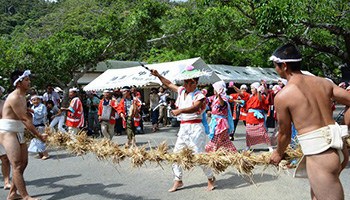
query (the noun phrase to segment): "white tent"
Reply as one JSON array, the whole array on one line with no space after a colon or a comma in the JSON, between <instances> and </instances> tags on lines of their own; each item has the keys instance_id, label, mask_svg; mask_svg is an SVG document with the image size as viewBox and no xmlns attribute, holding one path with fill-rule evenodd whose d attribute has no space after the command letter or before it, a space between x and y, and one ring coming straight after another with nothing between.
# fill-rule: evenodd
<instances>
[{"instance_id":1,"label":"white tent","mask_svg":"<svg viewBox=\"0 0 350 200\"><path fill-rule=\"evenodd\" d=\"M259 82L262 80L260 79L264 79L269 83L276 83L278 79L280 77L276 72L274 68L270 68L250 67L243 67L224 65L209 65L209 66L220 78L226 82L233 81L236 83L248 83Z\"/></svg>"},{"instance_id":2,"label":"white tent","mask_svg":"<svg viewBox=\"0 0 350 200\"><path fill-rule=\"evenodd\" d=\"M85 91L109 89L120 88L124 86L129 86L134 85L137 87L147 87L161 84L158 78L151 75L149 71L144 68L140 66L139 67L135 67L123 69L110 69L106 71L83 88ZM190 59L172 62L163 63L146 65L145 66L151 69L155 69L163 76L169 80L174 83L181 83L175 81L178 76L184 71L187 66L191 65L198 69L203 70L212 71L206 63L200 58L194 58ZM214 72L210 78L201 77L199 80L199 85L205 85L213 83L217 81L221 80Z\"/></svg>"}]
</instances>

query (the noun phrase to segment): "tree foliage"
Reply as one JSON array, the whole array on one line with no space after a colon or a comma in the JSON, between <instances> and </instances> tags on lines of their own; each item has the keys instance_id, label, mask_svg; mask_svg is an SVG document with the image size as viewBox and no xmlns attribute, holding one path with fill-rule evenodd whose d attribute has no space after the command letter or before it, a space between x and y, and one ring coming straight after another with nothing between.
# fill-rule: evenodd
<instances>
[{"instance_id":1,"label":"tree foliage","mask_svg":"<svg viewBox=\"0 0 350 200\"><path fill-rule=\"evenodd\" d=\"M289 42L298 44L304 55L304 68L316 74L335 78L339 73L339 66L346 65L350 66L350 4L346 1L324 0L314 1L292 0L190 0L186 2L175 2L167 0L63 0L53 3L42 0L11 0L0 3L0 7L4 8L0 13L1 24L0 31L0 63L1 75L5 78L12 69L30 69L41 76L35 76L35 84L42 88L47 82L61 87L67 91L69 87L76 86L78 80L86 71L94 69L98 62L108 59L125 60L141 60L151 62L164 62L201 56L208 63L247 66L272 67L268 58L277 47ZM3 78L1 84L9 84Z\"/></svg>"}]
</instances>

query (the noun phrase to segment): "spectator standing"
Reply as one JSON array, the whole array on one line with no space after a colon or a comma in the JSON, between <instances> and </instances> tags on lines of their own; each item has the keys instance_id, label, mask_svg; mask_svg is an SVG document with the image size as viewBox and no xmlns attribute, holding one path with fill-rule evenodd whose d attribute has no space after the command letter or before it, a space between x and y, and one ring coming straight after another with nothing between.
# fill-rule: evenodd
<instances>
[{"instance_id":1,"label":"spectator standing","mask_svg":"<svg viewBox=\"0 0 350 200\"><path fill-rule=\"evenodd\" d=\"M111 141L114 135L114 128L116 121L115 112L117 109L117 105L115 101L111 97L111 95L112 91L106 90L103 92L104 98L100 101L99 105L98 114L98 118L100 122L101 126L101 131L104 137L109 139Z\"/></svg>"},{"instance_id":2,"label":"spectator standing","mask_svg":"<svg viewBox=\"0 0 350 200\"><path fill-rule=\"evenodd\" d=\"M134 98L131 96L130 87L126 86L122 88L123 98L120 102L117 107L117 111L120 116L123 120L123 126L125 127L127 134L128 139L127 141L127 145L131 144L130 143L130 141L134 147L136 144L135 137L135 133L136 129L135 127L134 118L138 109L141 107L140 102L135 96Z\"/></svg>"},{"instance_id":3,"label":"spectator standing","mask_svg":"<svg viewBox=\"0 0 350 200\"><path fill-rule=\"evenodd\" d=\"M92 134L97 135L98 135L99 126L100 126L98 114L98 109L100 101L100 99L94 95L90 90L87 94L88 96L86 105L88 108L88 130L92 132Z\"/></svg>"},{"instance_id":4,"label":"spectator standing","mask_svg":"<svg viewBox=\"0 0 350 200\"><path fill-rule=\"evenodd\" d=\"M68 131L76 135L81 127L83 127L84 123L84 115L83 106L81 101L77 95L77 94L79 90L76 88L71 88L69 91L69 97L72 99L68 108L61 108L61 111L67 111L67 119L66 124L68 127Z\"/></svg>"},{"instance_id":5,"label":"spectator standing","mask_svg":"<svg viewBox=\"0 0 350 200\"><path fill-rule=\"evenodd\" d=\"M46 91L43 96L43 103L44 103L46 107L47 105L48 100L52 100L54 104L55 105L59 107L60 107L60 103L61 99L59 94L52 89L54 88L50 85L48 85L46 89Z\"/></svg>"},{"instance_id":6,"label":"spectator standing","mask_svg":"<svg viewBox=\"0 0 350 200\"><path fill-rule=\"evenodd\" d=\"M122 119L118 113L119 112L114 113L116 114L116 118L115 131L117 135L121 135L122 133L123 127L123 123ZM112 98L115 102L117 106L120 102L122 98L121 99L121 94L119 89L117 90L115 90L114 95Z\"/></svg>"},{"instance_id":7,"label":"spectator standing","mask_svg":"<svg viewBox=\"0 0 350 200\"><path fill-rule=\"evenodd\" d=\"M168 126L167 125L167 102L166 100L169 95L169 92L165 90L161 85L158 90L159 91L158 95L160 100L159 103L159 113L158 124L160 124L164 127Z\"/></svg>"},{"instance_id":8,"label":"spectator standing","mask_svg":"<svg viewBox=\"0 0 350 200\"><path fill-rule=\"evenodd\" d=\"M156 88L152 88L151 90L150 99L150 108L151 112L152 126L152 131L155 132L160 129L159 128L158 126L159 110L157 109L155 109L158 104L159 100L158 92Z\"/></svg>"}]
</instances>

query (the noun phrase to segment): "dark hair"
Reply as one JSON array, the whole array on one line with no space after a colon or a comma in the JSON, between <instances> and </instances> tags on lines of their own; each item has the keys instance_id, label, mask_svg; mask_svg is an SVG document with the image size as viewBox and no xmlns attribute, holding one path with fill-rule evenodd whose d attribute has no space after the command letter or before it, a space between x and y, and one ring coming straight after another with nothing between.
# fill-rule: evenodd
<instances>
[{"instance_id":1,"label":"dark hair","mask_svg":"<svg viewBox=\"0 0 350 200\"><path fill-rule=\"evenodd\" d=\"M195 80L198 85L199 77L195 78L193 78L194 82Z\"/></svg>"},{"instance_id":2,"label":"dark hair","mask_svg":"<svg viewBox=\"0 0 350 200\"><path fill-rule=\"evenodd\" d=\"M151 88L151 93L158 93L158 89L156 88Z\"/></svg>"},{"instance_id":3,"label":"dark hair","mask_svg":"<svg viewBox=\"0 0 350 200\"><path fill-rule=\"evenodd\" d=\"M296 45L292 44L287 44L277 49L273 52L273 55L281 59L301 59L302 57L302 55L299 48ZM291 71L296 71L301 69L301 65L302 63L301 61L299 62L286 62L286 63L291 69ZM277 64L280 68L282 65L282 63L277 63Z\"/></svg>"},{"instance_id":4,"label":"dark hair","mask_svg":"<svg viewBox=\"0 0 350 200\"><path fill-rule=\"evenodd\" d=\"M22 70L15 70L12 74L11 72L10 78L13 84L13 81L14 83L16 79L22 75L23 75L24 71Z\"/></svg>"},{"instance_id":5,"label":"dark hair","mask_svg":"<svg viewBox=\"0 0 350 200\"><path fill-rule=\"evenodd\" d=\"M47 103L48 104L50 104L54 106L54 102L52 100L48 100Z\"/></svg>"},{"instance_id":6,"label":"dark hair","mask_svg":"<svg viewBox=\"0 0 350 200\"><path fill-rule=\"evenodd\" d=\"M125 89L129 90L132 89L128 86L125 86L121 89Z\"/></svg>"}]
</instances>

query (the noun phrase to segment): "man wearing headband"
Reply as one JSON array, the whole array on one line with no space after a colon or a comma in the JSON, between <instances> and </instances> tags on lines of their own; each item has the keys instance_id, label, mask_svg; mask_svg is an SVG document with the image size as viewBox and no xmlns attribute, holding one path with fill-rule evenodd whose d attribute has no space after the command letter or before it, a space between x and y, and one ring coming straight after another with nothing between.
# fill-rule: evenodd
<instances>
[{"instance_id":1,"label":"man wearing headband","mask_svg":"<svg viewBox=\"0 0 350 200\"><path fill-rule=\"evenodd\" d=\"M151 70L152 75L157 76L165 86L173 91L178 93L178 97L176 103L177 109L171 111L172 114L177 117L181 124L176 143L174 149L174 153L181 152L183 148L187 147L193 149L195 154L199 154L205 152L205 129L202 123L202 116L206 109L206 98L200 91L196 89L200 75L199 70L194 70L194 67L190 66L182 73L186 77L182 79L185 85L180 87L172 83L167 79L161 75L155 70ZM173 186L168 192L173 192L183 186L182 178L183 174L181 166L174 162L173 166L173 170L175 177L175 182ZM206 190L214 190L215 178L211 169L206 166L200 166L208 179L208 185Z\"/></svg>"},{"instance_id":2,"label":"man wearing headband","mask_svg":"<svg viewBox=\"0 0 350 200\"><path fill-rule=\"evenodd\" d=\"M23 177L23 173L27 165L28 161L27 147L25 141L23 132L25 127L37 136L41 141L45 141L45 136L40 134L33 124L32 122L31 115L28 111L25 97L26 93L30 88L30 77L29 79L30 70L22 71L17 70L11 74L11 79L14 83L15 89L12 93L10 93L5 102L2 113L3 117L0 121L0 143L2 144L6 151L13 168L13 182L9 194L8 199L17 199L22 197L24 199L35 199L28 195ZM19 190L20 196L16 194L16 190Z\"/></svg>"},{"instance_id":3,"label":"man wearing headband","mask_svg":"<svg viewBox=\"0 0 350 200\"><path fill-rule=\"evenodd\" d=\"M79 128L83 127L84 123L84 116L83 105L81 101L77 95L79 89L75 88L71 88L69 91L69 98L71 98L72 99L68 108L61 108L61 111L67 111L67 119L66 124L68 127L68 131L76 135L79 131Z\"/></svg>"},{"instance_id":4,"label":"man wearing headband","mask_svg":"<svg viewBox=\"0 0 350 200\"><path fill-rule=\"evenodd\" d=\"M273 63L278 74L283 78L288 79L288 84L279 92L275 98L275 103L279 125L278 146L271 156L270 161L273 164L278 165L282 158L285 150L291 139L291 122L293 122L298 133L298 139L304 155L295 172L295 177L308 177L310 182L312 199L344 199L344 192L339 177L340 173L347 165L349 156L343 136L348 135L348 126L339 126L334 120L331 113L331 98L340 103L350 106L350 94L341 88L323 78L312 76L304 75L300 72L302 56L298 47L292 44L287 44L277 49L273 54L270 59ZM346 124L350 126L350 111L347 111L344 116Z\"/></svg>"},{"instance_id":5,"label":"man wearing headband","mask_svg":"<svg viewBox=\"0 0 350 200\"><path fill-rule=\"evenodd\" d=\"M126 86L122 88L123 99L122 97L122 99L117 106L117 111L120 116L123 120L123 126L126 130L128 140L127 141L127 145L129 145L131 141L132 145L132 146L136 146L135 133L136 130L134 118L137 114L137 112L141 107L141 101L136 97L132 97L131 95L131 91L130 87Z\"/></svg>"}]
</instances>

